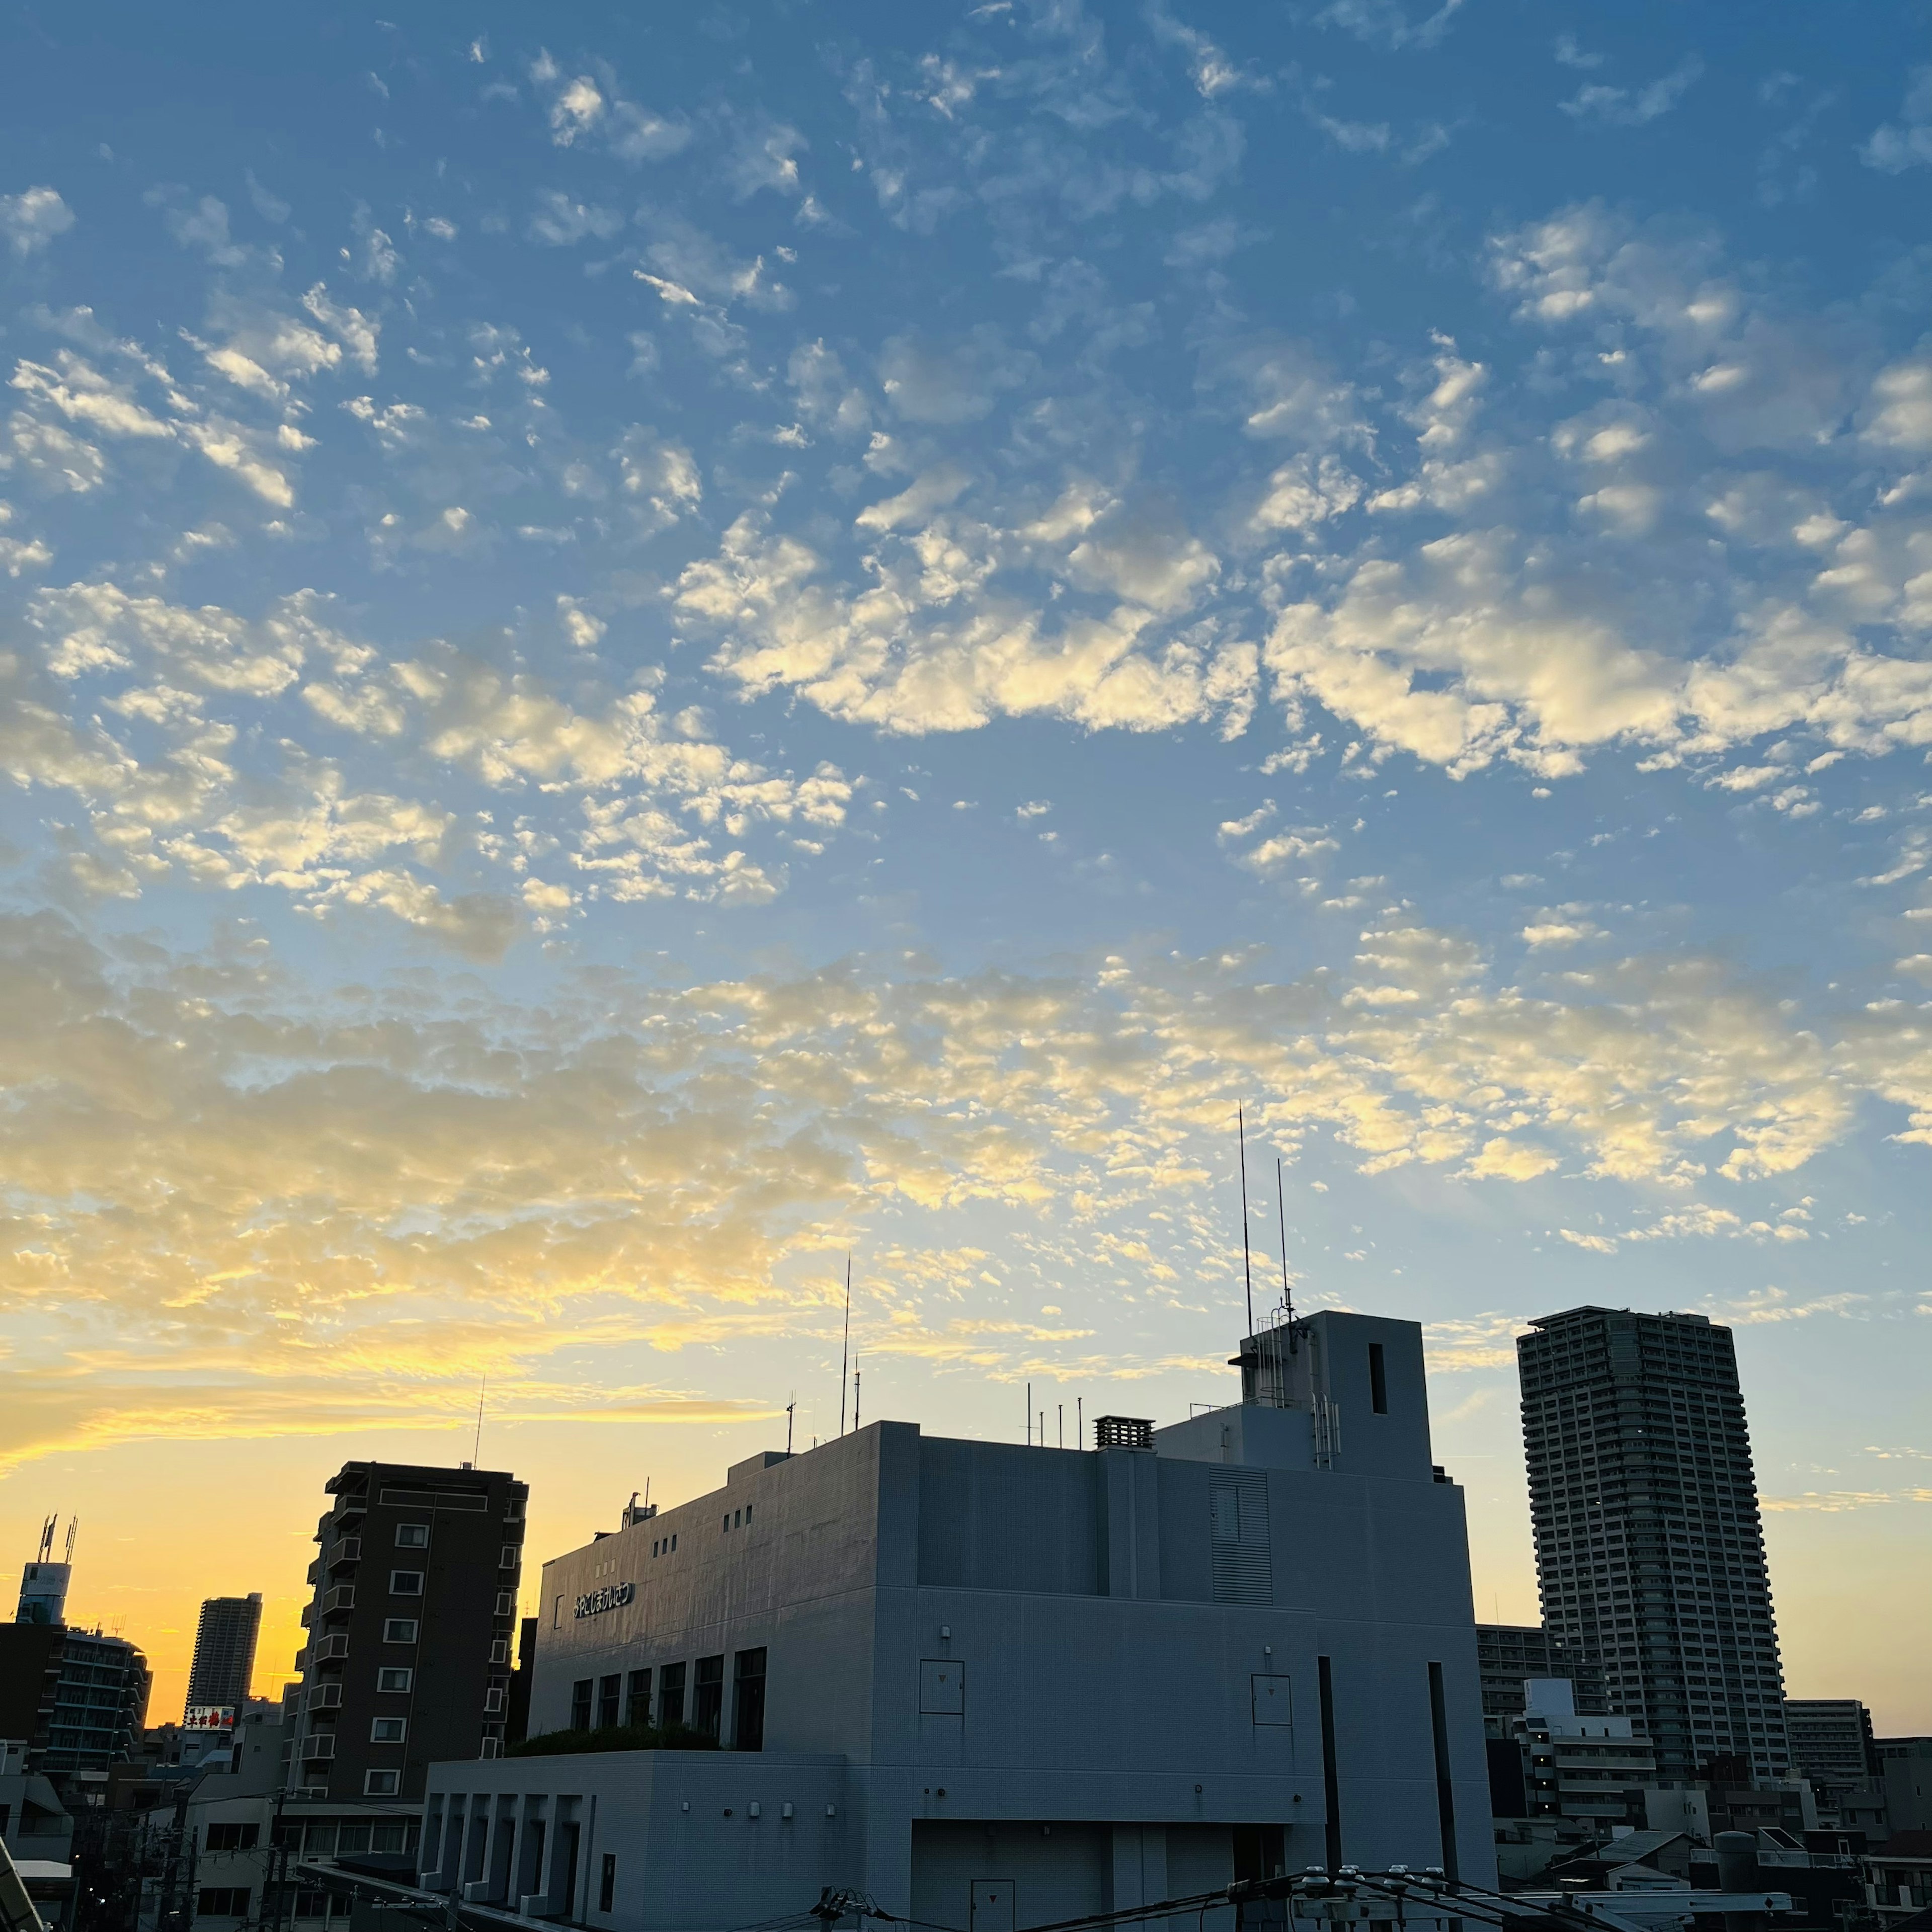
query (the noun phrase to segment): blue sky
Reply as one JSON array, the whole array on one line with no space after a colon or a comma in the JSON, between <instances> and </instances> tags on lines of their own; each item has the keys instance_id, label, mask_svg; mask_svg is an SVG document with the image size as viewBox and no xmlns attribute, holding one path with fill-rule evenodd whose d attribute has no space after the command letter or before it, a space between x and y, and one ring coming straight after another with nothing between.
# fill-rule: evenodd
<instances>
[{"instance_id":1,"label":"blue sky","mask_svg":"<svg viewBox=\"0 0 1932 1932\"><path fill-rule=\"evenodd\" d=\"M340 1454L454 1456L487 1375L490 1451L533 1480L538 1541L575 1541L644 1479L691 1493L797 1397L802 1433L836 1426L837 1273L854 1251L868 1412L1017 1435L1024 1403L1171 1416L1222 1394L1241 1298L1234 1110L1250 1120L1258 1264L1279 1287L1274 1160L1296 1294L1429 1324L1440 1453L1468 1486L1484 1610L1533 1616L1510 1340L1526 1317L1586 1300L1696 1309L1739 1325L1793 1690L1870 1698L1891 1728L1932 1724L1932 1673L1875 1600L1927 1586L1926 1273L1932 627L1932 43L1922 10L1376 4L1091 8L489 9L381 19L92 8L16 24L0 153L0 592L8 1234L0 1331L0 1518L16 1546L56 1502L100 1524L95 1606L172 1658L202 1588L294 1590L308 1493ZM261 1533L262 1576L206 1577L152 1543L158 1496L214 1481Z\"/></svg>"}]
</instances>

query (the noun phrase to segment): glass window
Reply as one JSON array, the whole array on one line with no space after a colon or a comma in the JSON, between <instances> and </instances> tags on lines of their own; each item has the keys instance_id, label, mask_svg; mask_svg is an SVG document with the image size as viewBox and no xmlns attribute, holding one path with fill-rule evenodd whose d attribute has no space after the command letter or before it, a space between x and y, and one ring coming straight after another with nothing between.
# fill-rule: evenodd
<instances>
[{"instance_id":1,"label":"glass window","mask_svg":"<svg viewBox=\"0 0 1932 1932\"><path fill-rule=\"evenodd\" d=\"M646 1726L650 1721L652 1671L647 1669L631 1670L628 1678L625 1724L632 1726Z\"/></svg>"},{"instance_id":2,"label":"glass window","mask_svg":"<svg viewBox=\"0 0 1932 1932\"><path fill-rule=\"evenodd\" d=\"M196 1916L245 1916L248 1912L251 1891L245 1888L202 1887L198 1891Z\"/></svg>"},{"instance_id":3,"label":"glass window","mask_svg":"<svg viewBox=\"0 0 1932 1932\"><path fill-rule=\"evenodd\" d=\"M394 1770L370 1770L365 1774L364 1795L376 1796L397 1796L400 1789L400 1773Z\"/></svg>"},{"instance_id":4,"label":"glass window","mask_svg":"<svg viewBox=\"0 0 1932 1932\"><path fill-rule=\"evenodd\" d=\"M682 1661L664 1665L659 1674L658 1726L666 1728L682 1725L684 1720L686 1666Z\"/></svg>"},{"instance_id":5,"label":"glass window","mask_svg":"<svg viewBox=\"0 0 1932 1932\"><path fill-rule=\"evenodd\" d=\"M412 1681L412 1671L408 1667L387 1666L379 1669L376 1677L376 1688L379 1692L393 1693L406 1693L411 1690Z\"/></svg>"},{"instance_id":6,"label":"glass window","mask_svg":"<svg viewBox=\"0 0 1932 1932\"><path fill-rule=\"evenodd\" d=\"M592 1679L577 1680L573 1684L570 1727L573 1730L586 1730L590 1728L593 1685Z\"/></svg>"},{"instance_id":7,"label":"glass window","mask_svg":"<svg viewBox=\"0 0 1932 1932\"><path fill-rule=\"evenodd\" d=\"M430 1526L425 1523L404 1523L398 1526L396 1534L396 1546L400 1548L418 1549L428 1547L430 1537Z\"/></svg>"},{"instance_id":8,"label":"glass window","mask_svg":"<svg viewBox=\"0 0 1932 1932\"><path fill-rule=\"evenodd\" d=\"M602 1853L598 1892L598 1910L602 1912L610 1913L614 1908L617 1859L614 1853Z\"/></svg>"},{"instance_id":9,"label":"glass window","mask_svg":"<svg viewBox=\"0 0 1932 1932\"><path fill-rule=\"evenodd\" d=\"M620 1674L612 1673L603 1676L598 1680L597 1723L599 1728L616 1727L620 1720L622 1678Z\"/></svg>"},{"instance_id":10,"label":"glass window","mask_svg":"<svg viewBox=\"0 0 1932 1932\"><path fill-rule=\"evenodd\" d=\"M520 1547L516 1545L503 1545L501 1549L500 1557L500 1569L514 1570L518 1568L520 1558Z\"/></svg>"},{"instance_id":11,"label":"glass window","mask_svg":"<svg viewBox=\"0 0 1932 1932\"><path fill-rule=\"evenodd\" d=\"M692 1704L692 1728L715 1740L719 1737L722 1725L724 1683L724 1657L722 1654L699 1659L696 1661Z\"/></svg>"},{"instance_id":12,"label":"glass window","mask_svg":"<svg viewBox=\"0 0 1932 1932\"><path fill-rule=\"evenodd\" d=\"M416 1619L404 1618L391 1618L386 1620L384 1626L384 1641L388 1642L413 1643L418 1640L418 1625Z\"/></svg>"},{"instance_id":13,"label":"glass window","mask_svg":"<svg viewBox=\"0 0 1932 1932\"><path fill-rule=\"evenodd\" d=\"M766 1648L760 1647L736 1653L734 1668L734 1748L740 1750L761 1751L764 1741L766 1658Z\"/></svg>"},{"instance_id":14,"label":"glass window","mask_svg":"<svg viewBox=\"0 0 1932 1932\"><path fill-rule=\"evenodd\" d=\"M406 1725L405 1718L398 1716L376 1717L371 1722L370 1742L378 1743L398 1743L404 1742L406 1737Z\"/></svg>"},{"instance_id":15,"label":"glass window","mask_svg":"<svg viewBox=\"0 0 1932 1932\"><path fill-rule=\"evenodd\" d=\"M420 1596L423 1594L424 1573L416 1570L395 1570L390 1573L390 1593L393 1594Z\"/></svg>"}]
</instances>

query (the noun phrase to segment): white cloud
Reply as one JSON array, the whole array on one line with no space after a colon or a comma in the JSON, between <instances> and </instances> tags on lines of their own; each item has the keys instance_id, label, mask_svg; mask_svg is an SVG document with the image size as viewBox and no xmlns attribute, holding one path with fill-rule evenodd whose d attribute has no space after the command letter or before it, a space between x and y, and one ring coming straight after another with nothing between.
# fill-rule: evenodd
<instances>
[{"instance_id":1,"label":"white cloud","mask_svg":"<svg viewBox=\"0 0 1932 1932\"><path fill-rule=\"evenodd\" d=\"M1886 122L1876 129L1859 152L1865 166L1895 175L1915 166L1932 164L1932 64L1912 69L1901 106L1900 122Z\"/></svg>"},{"instance_id":2,"label":"white cloud","mask_svg":"<svg viewBox=\"0 0 1932 1932\"><path fill-rule=\"evenodd\" d=\"M1026 382L1035 358L1027 353L1009 350L996 328L982 323L960 340L943 344L912 335L898 335L886 340L877 364L882 387L895 412L905 421L925 425L955 425L979 420L992 410L1000 392Z\"/></svg>"},{"instance_id":3,"label":"white cloud","mask_svg":"<svg viewBox=\"0 0 1932 1932\"><path fill-rule=\"evenodd\" d=\"M23 257L45 248L52 239L74 226L76 217L58 191L50 187L37 185L15 195L0 195L0 230L16 254Z\"/></svg>"},{"instance_id":4,"label":"white cloud","mask_svg":"<svg viewBox=\"0 0 1932 1932\"><path fill-rule=\"evenodd\" d=\"M633 425L625 431L611 453L620 470L622 493L632 507L638 533L649 536L670 526L700 503L704 490L697 464L688 448L661 436L653 427Z\"/></svg>"},{"instance_id":5,"label":"white cloud","mask_svg":"<svg viewBox=\"0 0 1932 1932\"><path fill-rule=\"evenodd\" d=\"M1641 88L1624 88L1601 83L1587 84L1571 99L1561 104L1563 111L1577 120L1608 126L1642 126L1670 112L1704 72L1702 61L1694 55L1687 56L1669 73Z\"/></svg>"},{"instance_id":6,"label":"white cloud","mask_svg":"<svg viewBox=\"0 0 1932 1932\"><path fill-rule=\"evenodd\" d=\"M531 217L527 231L532 239L552 246L572 246L589 236L606 240L621 232L626 220L621 212L575 201L560 190L539 190L536 212Z\"/></svg>"}]
</instances>

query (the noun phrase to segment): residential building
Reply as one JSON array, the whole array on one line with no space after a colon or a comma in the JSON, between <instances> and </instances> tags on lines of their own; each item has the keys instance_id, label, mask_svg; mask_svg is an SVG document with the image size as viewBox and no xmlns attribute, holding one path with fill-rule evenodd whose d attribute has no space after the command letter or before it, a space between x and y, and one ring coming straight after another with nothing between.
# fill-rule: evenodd
<instances>
[{"instance_id":1,"label":"residential building","mask_svg":"<svg viewBox=\"0 0 1932 1932\"><path fill-rule=\"evenodd\" d=\"M0 1624L0 1736L22 1741L28 1768L52 1776L100 1771L130 1756L144 1722L151 1678L142 1652L124 1640L55 1623Z\"/></svg>"},{"instance_id":2,"label":"residential building","mask_svg":"<svg viewBox=\"0 0 1932 1932\"><path fill-rule=\"evenodd\" d=\"M201 1607L188 1682L186 1723L191 1727L210 1728L209 1714L226 1712L230 1727L249 1697L263 1601L260 1592L243 1597L218 1598L205 1600Z\"/></svg>"},{"instance_id":3,"label":"residential building","mask_svg":"<svg viewBox=\"0 0 1932 1932\"><path fill-rule=\"evenodd\" d=\"M351 1461L325 1486L334 1501L317 1526L318 1556L308 1572L314 1595L302 1616L310 1636L295 1660L302 1678L301 1716L292 1742L288 1787L308 1799L421 1798L426 1766L436 1760L496 1754L502 1748L528 1490L507 1472Z\"/></svg>"},{"instance_id":4,"label":"residential building","mask_svg":"<svg viewBox=\"0 0 1932 1932\"><path fill-rule=\"evenodd\" d=\"M1870 1712L1858 1700L1786 1700L1784 1708L1792 1769L1820 1786L1837 1784L1856 1785L1870 1783L1878 1768Z\"/></svg>"},{"instance_id":5,"label":"residential building","mask_svg":"<svg viewBox=\"0 0 1932 1932\"><path fill-rule=\"evenodd\" d=\"M70 1864L74 1820L51 1782L43 1774L27 1769L25 1744L19 1740L0 1738L0 1837L16 1864L24 1861Z\"/></svg>"},{"instance_id":6,"label":"residential building","mask_svg":"<svg viewBox=\"0 0 1932 1932\"><path fill-rule=\"evenodd\" d=\"M1532 1819L1562 1818L1592 1826L1600 1838L1608 1838L1616 1828L1648 1829L1646 1789L1655 1781L1654 1763L1650 1745L1634 1736L1632 1720L1622 1716L1578 1714L1568 1679L1528 1680L1523 1687L1524 1709L1509 1722L1522 1756L1525 1809L1518 1815Z\"/></svg>"},{"instance_id":7,"label":"residential building","mask_svg":"<svg viewBox=\"0 0 1932 1932\"><path fill-rule=\"evenodd\" d=\"M827 1886L862 1887L885 1911L940 1924L1012 1927L1112 1910L1306 1865L1434 1866L1484 1886L1495 1880L1462 1493L1432 1462L1420 1329L1414 1324L1328 1311L1250 1338L1240 1357L1247 1400L1160 1429L1136 1418L1100 1418L1094 1451L932 1438L910 1422L880 1421L795 1456L770 1452L736 1463L718 1490L622 1528L544 1565L526 1755L435 1766L424 1807L423 1882L470 1900L601 1928L725 1928L796 1912ZM544 1736L640 1723L688 1726L721 1748L540 1752Z\"/></svg>"},{"instance_id":8,"label":"residential building","mask_svg":"<svg viewBox=\"0 0 1932 1932\"><path fill-rule=\"evenodd\" d=\"M1509 1720L1523 1713L1526 1682L1564 1678L1571 1682L1574 1710L1581 1714L1602 1714L1606 1709L1601 1675L1594 1662L1580 1654L1574 1654L1541 1625L1528 1626L1480 1623L1475 1627L1486 1733L1494 1738L1512 1736Z\"/></svg>"},{"instance_id":9,"label":"residential building","mask_svg":"<svg viewBox=\"0 0 1932 1932\"><path fill-rule=\"evenodd\" d=\"M1882 1738L1874 1742L1876 1759L1885 1796L1888 1823L1892 1834L1932 1832L1932 1737Z\"/></svg>"},{"instance_id":10,"label":"residential building","mask_svg":"<svg viewBox=\"0 0 1932 1932\"><path fill-rule=\"evenodd\" d=\"M1866 1903L1882 1928L1890 1929L1920 1921L1932 1906L1932 1832L1916 1828L1906 1832L1896 1831L1882 1846L1861 1859Z\"/></svg>"},{"instance_id":11,"label":"residential building","mask_svg":"<svg viewBox=\"0 0 1932 1932\"><path fill-rule=\"evenodd\" d=\"M1517 1341L1525 1442L1544 1623L1552 1636L1601 1666L1608 1706L1652 1746L1661 1779L1689 1782L1718 1757L1738 1758L1752 1778L1781 1778L1790 1768L1780 1666L1745 1414L1730 1331L1700 1315L1642 1313L1587 1306L1538 1320Z\"/></svg>"}]
</instances>

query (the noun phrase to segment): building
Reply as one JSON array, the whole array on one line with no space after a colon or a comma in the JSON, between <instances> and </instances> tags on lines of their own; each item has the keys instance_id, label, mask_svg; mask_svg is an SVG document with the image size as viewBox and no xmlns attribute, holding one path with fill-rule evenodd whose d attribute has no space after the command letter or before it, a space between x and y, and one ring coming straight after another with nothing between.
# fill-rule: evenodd
<instances>
[{"instance_id":1,"label":"building","mask_svg":"<svg viewBox=\"0 0 1932 1932\"><path fill-rule=\"evenodd\" d=\"M1522 1756L1525 1809L1514 1815L1537 1820L1560 1818L1590 1826L1599 1839L1607 1839L1618 1829L1649 1829L1647 1790L1656 1778L1653 1756L1648 1742L1635 1737L1630 1718L1607 1714L1579 1714L1568 1679L1528 1681L1522 1688L1524 1709L1510 1724Z\"/></svg>"},{"instance_id":2,"label":"building","mask_svg":"<svg viewBox=\"0 0 1932 1932\"><path fill-rule=\"evenodd\" d=\"M1486 1732L1493 1738L1511 1736L1510 1720L1524 1713L1526 1682L1566 1679L1571 1684L1574 1712L1597 1715L1606 1712L1600 1671L1587 1658L1571 1655L1561 1641L1552 1639L1544 1627L1478 1624L1475 1628Z\"/></svg>"},{"instance_id":3,"label":"building","mask_svg":"<svg viewBox=\"0 0 1932 1932\"><path fill-rule=\"evenodd\" d=\"M263 1601L260 1592L243 1597L219 1598L204 1600L201 1609L189 1676L185 1722L190 1727L209 1728L209 1713L227 1713L226 1724L231 1726L249 1697Z\"/></svg>"},{"instance_id":4,"label":"building","mask_svg":"<svg viewBox=\"0 0 1932 1932\"><path fill-rule=\"evenodd\" d=\"M1601 1666L1608 1706L1651 1744L1664 1781L1690 1781L1716 1758L1738 1759L1750 1778L1781 1778L1790 1769L1781 1672L1746 1420L1730 1331L1700 1316L1582 1307L1537 1321L1517 1342L1526 1451L1544 1625L1553 1637Z\"/></svg>"},{"instance_id":5,"label":"building","mask_svg":"<svg viewBox=\"0 0 1932 1932\"><path fill-rule=\"evenodd\" d=\"M1308 1865L1435 1866L1484 1885L1495 1879L1462 1492L1432 1464L1420 1329L1410 1323L1326 1312L1251 1339L1240 1359L1249 1400L1160 1430L1132 1418L1102 1418L1094 1451L931 1438L911 1423L883 1420L797 1455L764 1453L732 1466L721 1489L624 1527L544 1565L526 1755L435 1766L424 1812L423 1882L474 1900L602 1927L726 1928L803 1910L828 1886L862 1887L887 1912L978 1930L1052 1922ZM697 1731L693 1748L542 1751L544 1737L643 1724Z\"/></svg>"},{"instance_id":6,"label":"building","mask_svg":"<svg viewBox=\"0 0 1932 1932\"><path fill-rule=\"evenodd\" d=\"M301 1714L291 1745L289 1789L308 1799L421 1798L426 1766L436 1760L497 1754L502 1748L528 1491L508 1472L352 1461L325 1486L335 1501L317 1526L318 1556L308 1571L314 1595L302 1615L310 1636L295 1661L302 1678Z\"/></svg>"},{"instance_id":7,"label":"building","mask_svg":"<svg viewBox=\"0 0 1932 1932\"><path fill-rule=\"evenodd\" d=\"M1821 1787L1834 1784L1860 1785L1870 1783L1876 1774L1878 1764L1870 1712L1857 1700L1786 1700L1784 1708L1792 1769Z\"/></svg>"},{"instance_id":8,"label":"building","mask_svg":"<svg viewBox=\"0 0 1932 1932\"><path fill-rule=\"evenodd\" d=\"M1874 1749L1885 1796L1888 1822L1892 1833L1932 1832L1932 1737L1902 1737L1876 1739Z\"/></svg>"},{"instance_id":9,"label":"building","mask_svg":"<svg viewBox=\"0 0 1932 1932\"><path fill-rule=\"evenodd\" d=\"M1865 1903L1884 1931L1922 1922L1932 1905L1932 1832L1917 1828L1905 1832L1896 1832L1884 1846L1862 1859Z\"/></svg>"}]
</instances>

